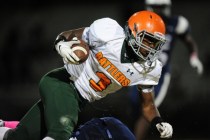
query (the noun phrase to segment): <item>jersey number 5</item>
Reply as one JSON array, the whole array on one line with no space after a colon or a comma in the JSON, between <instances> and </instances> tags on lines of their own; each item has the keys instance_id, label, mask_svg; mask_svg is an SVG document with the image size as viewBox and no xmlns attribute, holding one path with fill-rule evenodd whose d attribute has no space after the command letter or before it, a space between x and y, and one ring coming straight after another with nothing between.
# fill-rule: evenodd
<instances>
[{"instance_id":1,"label":"jersey number 5","mask_svg":"<svg viewBox=\"0 0 210 140\"><path fill-rule=\"evenodd\" d=\"M101 79L96 83L93 79L90 79L90 85L96 92L100 92L106 89L107 87L107 86L111 84L111 81L104 73L100 72L96 72L97 76Z\"/></svg>"}]
</instances>

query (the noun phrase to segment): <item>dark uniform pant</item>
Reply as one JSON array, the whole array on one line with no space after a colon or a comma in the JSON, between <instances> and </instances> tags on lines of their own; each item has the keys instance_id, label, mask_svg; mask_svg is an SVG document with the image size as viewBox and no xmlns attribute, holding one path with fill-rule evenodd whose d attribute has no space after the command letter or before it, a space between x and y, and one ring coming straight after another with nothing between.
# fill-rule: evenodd
<instances>
[{"instance_id":1,"label":"dark uniform pant","mask_svg":"<svg viewBox=\"0 0 210 140\"><path fill-rule=\"evenodd\" d=\"M8 132L6 140L38 140L42 139L46 135L51 137L57 140L68 140L71 135L73 130L77 123L78 119L78 113L82 107L87 101L82 98L78 93L73 83L69 78L70 76L64 68L60 68L52 71L43 76L40 82L39 87L41 100L38 101L28 112L21 120L17 128L13 130Z\"/></svg>"}]
</instances>

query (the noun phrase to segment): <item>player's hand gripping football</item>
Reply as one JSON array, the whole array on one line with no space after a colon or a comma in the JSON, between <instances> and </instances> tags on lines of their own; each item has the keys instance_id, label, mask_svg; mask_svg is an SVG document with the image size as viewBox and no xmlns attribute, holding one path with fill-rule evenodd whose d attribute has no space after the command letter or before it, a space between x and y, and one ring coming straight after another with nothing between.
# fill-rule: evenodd
<instances>
[{"instance_id":1,"label":"player's hand gripping football","mask_svg":"<svg viewBox=\"0 0 210 140\"><path fill-rule=\"evenodd\" d=\"M75 44L79 44L80 42L77 37L75 37L70 41L61 41L56 44L55 47L57 51L63 58L65 62L74 64L78 64L80 59L78 57L73 51L71 48L71 46Z\"/></svg>"},{"instance_id":2,"label":"player's hand gripping football","mask_svg":"<svg viewBox=\"0 0 210 140\"><path fill-rule=\"evenodd\" d=\"M173 129L171 125L169 123L163 122L161 123L156 124L156 127L159 132L160 132L160 138L171 138L173 133Z\"/></svg>"}]
</instances>

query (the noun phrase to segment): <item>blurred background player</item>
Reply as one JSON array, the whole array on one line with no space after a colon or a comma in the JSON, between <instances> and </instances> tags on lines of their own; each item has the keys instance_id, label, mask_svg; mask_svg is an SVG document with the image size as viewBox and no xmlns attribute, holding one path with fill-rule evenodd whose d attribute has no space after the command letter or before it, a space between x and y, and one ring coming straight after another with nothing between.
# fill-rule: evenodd
<instances>
[{"instance_id":1,"label":"blurred background player","mask_svg":"<svg viewBox=\"0 0 210 140\"><path fill-rule=\"evenodd\" d=\"M129 129L126 125L125 125L119 120L113 117L104 117L100 118L94 118L87 122L82 125L81 124L77 130L73 132L72 138L69 139L71 140L102 140L111 139L130 140L135 140L135 136L134 135Z\"/></svg>"},{"instance_id":2,"label":"blurred background player","mask_svg":"<svg viewBox=\"0 0 210 140\"><path fill-rule=\"evenodd\" d=\"M98 140L101 139L114 139L131 140L135 140L135 136L133 134L126 125L125 125L119 120L113 117L103 117L101 118L94 118L87 122L81 125L74 131L70 140L89 140L94 139ZM8 121L0 120L0 127L16 128L16 127L19 123L19 121Z\"/></svg>"},{"instance_id":3,"label":"blurred background player","mask_svg":"<svg viewBox=\"0 0 210 140\"><path fill-rule=\"evenodd\" d=\"M159 56L159 60L161 61L163 65L162 74L160 79L158 85L154 87L154 91L155 103L157 107L159 107L163 101L166 95L168 88L170 84L171 76L171 67L170 62L173 49L174 49L176 40L179 39L184 43L188 50L190 55L189 54L190 65L194 68L195 68L198 75L202 75L203 71L203 67L202 63L199 59L198 55L198 51L197 44L193 38L190 31L191 29L189 22L184 16L180 15L172 15L171 8L172 4L172 0L145 0L145 9L151 11L152 11L160 15L164 21L166 25L166 37L167 41L162 48L162 52ZM137 139L139 140L143 139L146 135L148 130L147 130L149 125L148 124L144 119L145 118L140 118L142 119L139 119L136 126L139 126L134 129ZM130 95L135 106L137 105L135 100L138 98L136 93L137 91L136 87L132 87L134 88L131 88Z\"/></svg>"}]
</instances>

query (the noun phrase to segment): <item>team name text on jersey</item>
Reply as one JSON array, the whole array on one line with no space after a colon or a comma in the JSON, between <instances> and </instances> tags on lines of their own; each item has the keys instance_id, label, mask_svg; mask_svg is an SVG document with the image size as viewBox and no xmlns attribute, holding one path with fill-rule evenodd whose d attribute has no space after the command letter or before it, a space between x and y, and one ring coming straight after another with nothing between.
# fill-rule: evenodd
<instances>
[{"instance_id":1,"label":"team name text on jersey","mask_svg":"<svg viewBox=\"0 0 210 140\"><path fill-rule=\"evenodd\" d=\"M95 56L96 56L96 58L98 61L100 65L101 66L116 80L123 86L128 86L130 82L130 81L120 70L105 57L104 57L102 52L98 52Z\"/></svg>"}]
</instances>

